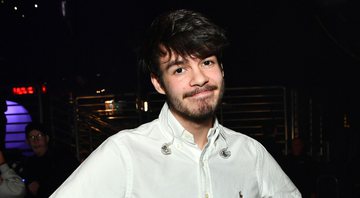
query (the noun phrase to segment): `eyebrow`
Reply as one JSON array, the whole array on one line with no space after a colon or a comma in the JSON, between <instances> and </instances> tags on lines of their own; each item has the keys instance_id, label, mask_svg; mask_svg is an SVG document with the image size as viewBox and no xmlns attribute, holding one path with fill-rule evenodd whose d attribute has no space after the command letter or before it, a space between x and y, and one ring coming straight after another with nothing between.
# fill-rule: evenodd
<instances>
[{"instance_id":1,"label":"eyebrow","mask_svg":"<svg viewBox=\"0 0 360 198\"><path fill-rule=\"evenodd\" d=\"M187 62L185 59L180 60L176 59L177 60L172 60L166 63L165 68L165 70L167 70L173 66L183 64Z\"/></svg>"}]
</instances>

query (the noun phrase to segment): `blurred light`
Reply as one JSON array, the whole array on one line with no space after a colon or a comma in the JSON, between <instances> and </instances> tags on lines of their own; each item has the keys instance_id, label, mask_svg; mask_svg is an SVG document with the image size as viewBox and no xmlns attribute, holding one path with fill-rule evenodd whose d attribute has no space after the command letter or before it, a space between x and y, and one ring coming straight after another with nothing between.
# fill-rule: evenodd
<instances>
[{"instance_id":1,"label":"blurred light","mask_svg":"<svg viewBox=\"0 0 360 198\"><path fill-rule=\"evenodd\" d=\"M27 150L30 148L29 147L26 143L25 132L25 128L28 123L32 121L32 119L26 108L20 104L16 102L10 101L6 101L7 106L7 110L5 113L7 119L6 132L6 148L11 149L9 148L14 148Z\"/></svg>"},{"instance_id":2,"label":"blurred light","mask_svg":"<svg viewBox=\"0 0 360 198\"><path fill-rule=\"evenodd\" d=\"M148 102L146 101L144 101L144 109L143 109L146 113L148 110Z\"/></svg>"},{"instance_id":3,"label":"blurred light","mask_svg":"<svg viewBox=\"0 0 360 198\"><path fill-rule=\"evenodd\" d=\"M34 7L37 8L38 8L38 4L34 4Z\"/></svg>"},{"instance_id":4,"label":"blurred light","mask_svg":"<svg viewBox=\"0 0 360 198\"><path fill-rule=\"evenodd\" d=\"M22 18L25 18L25 16L26 15L22 14Z\"/></svg>"},{"instance_id":5,"label":"blurred light","mask_svg":"<svg viewBox=\"0 0 360 198\"><path fill-rule=\"evenodd\" d=\"M30 95L34 94L34 90L35 90L33 86L30 86L26 87L13 87L12 90L13 94L16 95Z\"/></svg>"},{"instance_id":6,"label":"blurred light","mask_svg":"<svg viewBox=\"0 0 360 198\"><path fill-rule=\"evenodd\" d=\"M47 87L44 85L42 85L41 88L41 90L37 89L33 86L27 86L13 87L12 89L12 93L15 95L32 95L36 93L36 91L40 91L38 92L41 93L45 94L47 91Z\"/></svg>"},{"instance_id":7,"label":"blurred light","mask_svg":"<svg viewBox=\"0 0 360 198\"><path fill-rule=\"evenodd\" d=\"M114 100L106 100L105 103L105 111L106 115L114 115L114 114L116 110L116 105Z\"/></svg>"},{"instance_id":8,"label":"blurred light","mask_svg":"<svg viewBox=\"0 0 360 198\"><path fill-rule=\"evenodd\" d=\"M14 9L15 10L19 9L15 6Z\"/></svg>"},{"instance_id":9,"label":"blurred light","mask_svg":"<svg viewBox=\"0 0 360 198\"><path fill-rule=\"evenodd\" d=\"M62 1L61 3L61 7L62 15L64 18L66 15L66 1Z\"/></svg>"},{"instance_id":10,"label":"blurred light","mask_svg":"<svg viewBox=\"0 0 360 198\"><path fill-rule=\"evenodd\" d=\"M47 91L47 89L45 85L42 85L41 90L42 88L42 93L46 93Z\"/></svg>"},{"instance_id":11,"label":"blurred light","mask_svg":"<svg viewBox=\"0 0 360 198\"><path fill-rule=\"evenodd\" d=\"M107 90L103 88L104 89L96 90L97 95L98 94L103 93Z\"/></svg>"},{"instance_id":12,"label":"blurred light","mask_svg":"<svg viewBox=\"0 0 360 198\"><path fill-rule=\"evenodd\" d=\"M114 100L106 100L105 103L105 110L108 111L113 111L115 109Z\"/></svg>"}]
</instances>

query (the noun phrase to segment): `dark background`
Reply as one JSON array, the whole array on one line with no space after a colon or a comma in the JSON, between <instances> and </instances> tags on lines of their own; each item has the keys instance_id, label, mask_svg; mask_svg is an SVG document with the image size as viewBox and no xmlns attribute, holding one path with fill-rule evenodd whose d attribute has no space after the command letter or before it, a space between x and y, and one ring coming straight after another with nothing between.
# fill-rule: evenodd
<instances>
[{"instance_id":1,"label":"dark background","mask_svg":"<svg viewBox=\"0 0 360 198\"><path fill-rule=\"evenodd\" d=\"M92 92L93 88L107 87L110 92L134 91L137 87L136 51L145 30L156 15L169 9L188 8L203 12L227 30L231 43L225 58L225 74L227 86L234 87L252 85L282 85L337 93L351 95L356 87L357 74L356 69L360 61L359 1L353 0L279 1L252 0L237 2L217 2L201 0L195 1L144 1L136 0L127 2L115 1L102 1L66 0L66 15L62 15L60 0L17 1L2 0L0 9L1 17L0 59L2 83L6 85L23 83L46 82L48 86L58 90L79 90ZM18 10L14 11L13 6L18 6ZM38 4L39 8L34 8L34 3Z\"/></svg>"}]
</instances>

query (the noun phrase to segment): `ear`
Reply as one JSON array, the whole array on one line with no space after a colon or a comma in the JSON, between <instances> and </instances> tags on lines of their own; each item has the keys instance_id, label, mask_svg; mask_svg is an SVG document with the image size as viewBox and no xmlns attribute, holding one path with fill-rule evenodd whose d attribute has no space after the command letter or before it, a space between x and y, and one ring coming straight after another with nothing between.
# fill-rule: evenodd
<instances>
[{"instance_id":1,"label":"ear","mask_svg":"<svg viewBox=\"0 0 360 198\"><path fill-rule=\"evenodd\" d=\"M158 77L153 74L151 74L151 81L154 87L158 93L163 94L165 95L165 91L162 85L161 84L159 77Z\"/></svg>"}]
</instances>

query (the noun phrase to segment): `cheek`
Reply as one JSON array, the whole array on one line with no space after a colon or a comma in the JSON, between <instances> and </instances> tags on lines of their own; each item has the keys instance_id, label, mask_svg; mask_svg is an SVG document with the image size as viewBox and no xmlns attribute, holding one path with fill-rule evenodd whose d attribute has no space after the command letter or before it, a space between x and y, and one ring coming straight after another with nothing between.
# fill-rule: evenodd
<instances>
[{"instance_id":1,"label":"cheek","mask_svg":"<svg viewBox=\"0 0 360 198\"><path fill-rule=\"evenodd\" d=\"M214 72L214 77L215 75L217 79L223 79L224 78L224 74L223 69L222 71L219 67L218 71Z\"/></svg>"},{"instance_id":2,"label":"cheek","mask_svg":"<svg viewBox=\"0 0 360 198\"><path fill-rule=\"evenodd\" d=\"M186 88L186 80L184 79L180 80L164 80L164 84L163 87L164 87L166 92L169 93L170 93L174 94L183 92Z\"/></svg>"},{"instance_id":3,"label":"cheek","mask_svg":"<svg viewBox=\"0 0 360 198\"><path fill-rule=\"evenodd\" d=\"M218 81L222 83L224 80L224 74L225 73L221 72L219 73L217 79L218 77Z\"/></svg>"},{"instance_id":4,"label":"cheek","mask_svg":"<svg viewBox=\"0 0 360 198\"><path fill-rule=\"evenodd\" d=\"M224 78L221 72L220 73L216 72L211 74L210 73L209 77L211 80L209 81L215 84L221 84L223 82Z\"/></svg>"},{"instance_id":5,"label":"cheek","mask_svg":"<svg viewBox=\"0 0 360 198\"><path fill-rule=\"evenodd\" d=\"M42 146L46 145L46 140L39 140L35 142L30 143L32 144L30 145Z\"/></svg>"}]
</instances>

